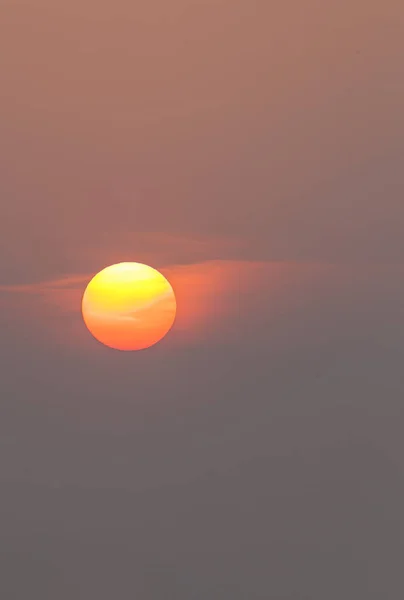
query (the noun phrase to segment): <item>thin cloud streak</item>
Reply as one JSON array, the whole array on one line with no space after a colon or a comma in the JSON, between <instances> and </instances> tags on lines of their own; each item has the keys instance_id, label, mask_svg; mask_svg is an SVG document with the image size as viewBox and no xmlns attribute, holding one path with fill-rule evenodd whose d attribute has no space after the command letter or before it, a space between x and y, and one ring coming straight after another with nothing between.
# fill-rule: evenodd
<instances>
[{"instance_id":1,"label":"thin cloud streak","mask_svg":"<svg viewBox=\"0 0 404 600\"><path fill-rule=\"evenodd\" d=\"M160 269L172 284L176 297L178 310L173 337L182 344L222 335L229 336L231 332L240 328L240 318L242 313L250 311L250 302L246 300L251 296L260 295L268 284L277 285L280 273L292 266L256 262L216 260L186 265L174 265ZM60 318L63 314L68 315L78 323L81 322L81 300L86 286L94 274L71 274L63 278L29 284L5 286L0 287L4 306L12 307L14 318L18 320L26 309L27 303L36 310L45 330L50 330L57 333L65 327L65 322ZM255 309L253 320L259 320L259 315ZM64 333L69 339L69 331Z\"/></svg>"},{"instance_id":2,"label":"thin cloud streak","mask_svg":"<svg viewBox=\"0 0 404 600\"><path fill-rule=\"evenodd\" d=\"M350 322L354 326L372 323L371 332L383 321L385 310L379 310L386 294L391 291L391 311L398 311L397 303L402 294L400 285L402 269L398 267L347 267L328 264L236 261L217 260L185 265L174 265L160 269L173 286L177 302L177 315L175 325L166 342L175 345L199 344L214 341L218 343L244 343L248 340L253 341L269 335L282 346L292 339L299 344L304 344L307 338L320 340L337 333L334 324L340 322L340 330L345 332ZM1 286L0 291L4 314L18 326L26 313L35 314L35 322L46 335L60 337L79 348L83 345L86 333L81 316L81 300L86 286L94 274L70 274L63 278L24 285ZM32 326L27 318L26 327Z\"/></svg>"}]
</instances>

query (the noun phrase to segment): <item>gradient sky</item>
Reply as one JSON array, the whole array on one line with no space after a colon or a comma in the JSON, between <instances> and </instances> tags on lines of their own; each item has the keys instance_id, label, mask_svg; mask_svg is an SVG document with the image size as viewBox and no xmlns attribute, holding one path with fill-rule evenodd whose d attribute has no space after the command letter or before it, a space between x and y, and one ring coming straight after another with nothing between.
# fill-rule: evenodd
<instances>
[{"instance_id":1,"label":"gradient sky","mask_svg":"<svg viewBox=\"0 0 404 600\"><path fill-rule=\"evenodd\" d=\"M47 600L172 600L373 600L403 598L404 504L403 380L404 324L404 7L401 0L291 0L287 2L232 0L152 0L140 3L123 0L0 0L0 439L3 447L0 456L0 590L2 597ZM80 316L81 294L92 275L114 261L140 261L162 270L178 294L178 319L172 334L147 352L123 354L99 346L86 331Z\"/></svg>"}]
</instances>

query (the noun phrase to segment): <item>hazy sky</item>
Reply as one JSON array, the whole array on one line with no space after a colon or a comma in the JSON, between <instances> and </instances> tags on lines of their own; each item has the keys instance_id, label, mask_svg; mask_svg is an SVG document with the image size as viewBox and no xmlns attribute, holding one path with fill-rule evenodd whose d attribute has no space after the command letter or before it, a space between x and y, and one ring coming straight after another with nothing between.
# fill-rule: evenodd
<instances>
[{"instance_id":1,"label":"hazy sky","mask_svg":"<svg viewBox=\"0 0 404 600\"><path fill-rule=\"evenodd\" d=\"M404 548L404 424L402 363L404 352L404 6L401 0L292 0L285 2L234 0L114 0L0 0L0 444L0 593L6 598L56 600L365 600L403 597L402 559ZM178 320L171 334L155 348L139 353L116 353L97 344L83 327L79 304L87 280L104 266L123 260L141 261L163 270L178 293Z\"/></svg>"}]
</instances>

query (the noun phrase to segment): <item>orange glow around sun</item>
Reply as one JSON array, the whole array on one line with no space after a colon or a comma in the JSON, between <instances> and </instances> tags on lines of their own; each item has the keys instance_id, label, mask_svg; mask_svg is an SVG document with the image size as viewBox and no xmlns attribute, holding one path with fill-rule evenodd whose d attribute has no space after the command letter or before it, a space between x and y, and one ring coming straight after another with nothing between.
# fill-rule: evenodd
<instances>
[{"instance_id":1,"label":"orange glow around sun","mask_svg":"<svg viewBox=\"0 0 404 600\"><path fill-rule=\"evenodd\" d=\"M174 323L176 312L176 301L173 289L165 277L156 270L146 265L138 263L120 263L106 268L96 275L90 282L85 291L82 302L82 312L84 321L91 334L101 343L112 348L125 351L140 350L154 345L166 335Z\"/></svg>"}]
</instances>

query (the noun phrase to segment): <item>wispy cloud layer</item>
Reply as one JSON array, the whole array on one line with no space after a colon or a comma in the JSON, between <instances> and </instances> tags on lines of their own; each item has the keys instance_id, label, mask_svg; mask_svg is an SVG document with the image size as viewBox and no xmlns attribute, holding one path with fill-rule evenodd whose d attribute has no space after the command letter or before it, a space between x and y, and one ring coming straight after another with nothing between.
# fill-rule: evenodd
<instances>
[{"instance_id":1,"label":"wispy cloud layer","mask_svg":"<svg viewBox=\"0 0 404 600\"><path fill-rule=\"evenodd\" d=\"M162 269L163 274L170 280L176 294L178 309L175 326L169 338L173 344L205 343L209 340L227 343L241 343L269 337L281 346L290 343L304 344L306 340L322 339L364 329L370 335L379 329L390 316L396 315L396 332L403 328L401 302L403 296L402 271L400 267L345 267L327 264L259 262L215 260L185 265L171 265ZM81 297L92 274L74 274L58 279L23 285L1 286L0 291L3 313L17 325L23 320L29 328L34 313L36 327L40 322L42 331L80 345L78 338L84 339L84 327L81 320Z\"/></svg>"}]
</instances>

